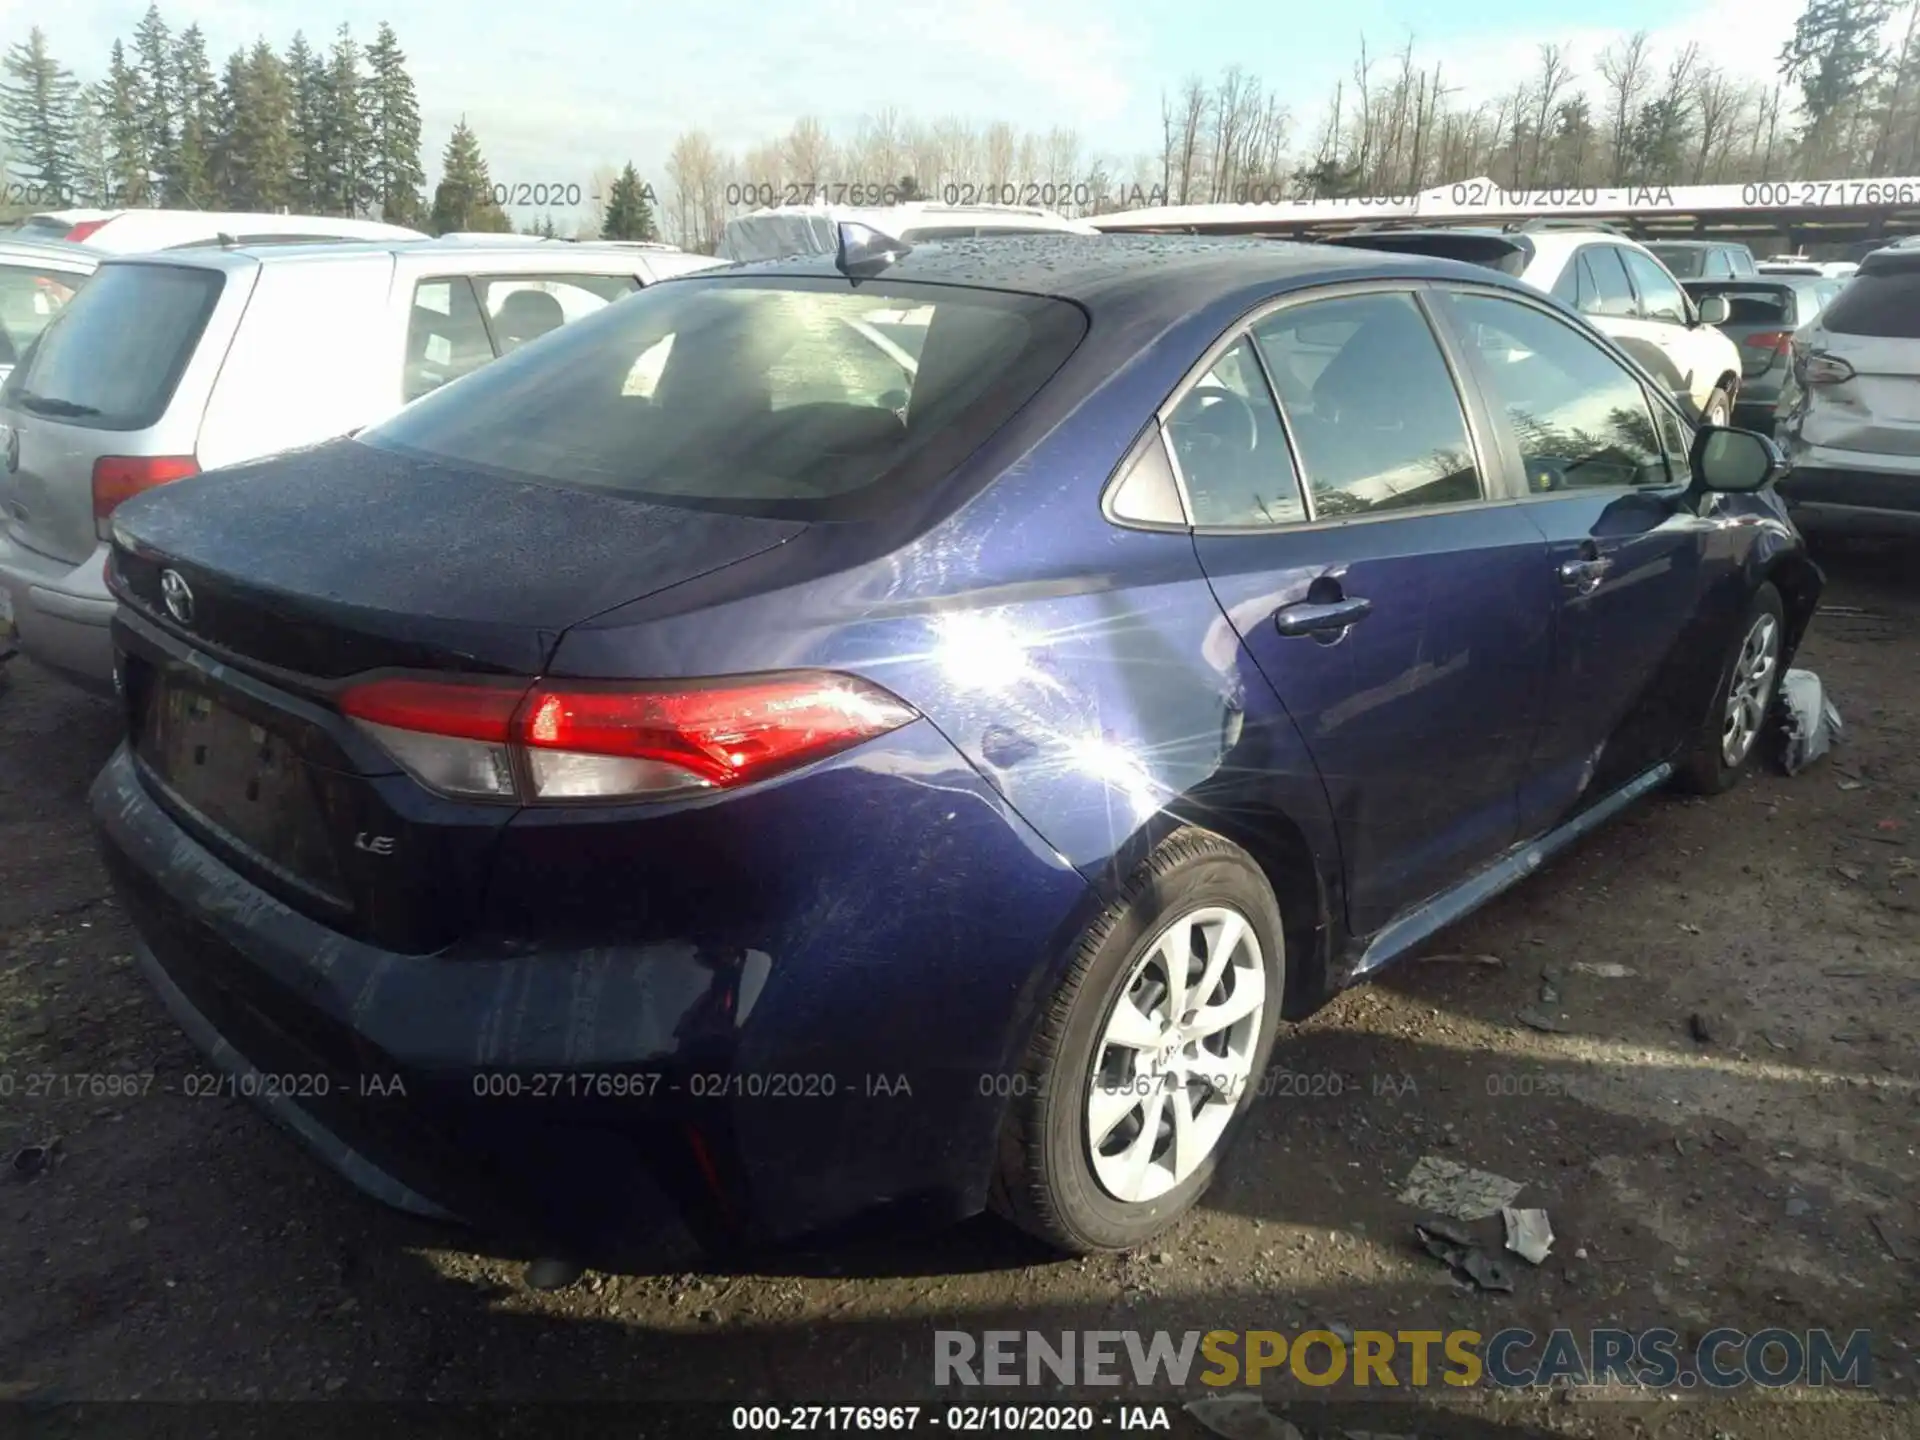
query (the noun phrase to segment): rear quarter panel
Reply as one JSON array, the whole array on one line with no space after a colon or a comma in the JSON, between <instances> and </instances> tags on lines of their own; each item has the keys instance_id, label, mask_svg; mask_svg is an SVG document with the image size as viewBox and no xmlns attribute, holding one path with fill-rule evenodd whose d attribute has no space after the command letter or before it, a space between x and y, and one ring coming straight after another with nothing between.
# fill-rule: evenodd
<instances>
[{"instance_id":1,"label":"rear quarter panel","mask_svg":"<svg viewBox=\"0 0 1920 1440\"><path fill-rule=\"evenodd\" d=\"M378 412L388 389L398 391L397 366L380 364L376 341L384 332L392 257L375 255L344 260L264 265L207 405L199 436L198 452L203 470L236 463L331 438L368 422Z\"/></svg>"}]
</instances>

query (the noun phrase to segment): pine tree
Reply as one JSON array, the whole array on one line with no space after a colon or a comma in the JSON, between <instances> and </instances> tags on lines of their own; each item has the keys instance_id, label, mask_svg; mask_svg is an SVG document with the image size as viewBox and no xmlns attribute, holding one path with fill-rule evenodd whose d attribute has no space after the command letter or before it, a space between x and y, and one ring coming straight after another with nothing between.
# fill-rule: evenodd
<instances>
[{"instance_id":1,"label":"pine tree","mask_svg":"<svg viewBox=\"0 0 1920 1440\"><path fill-rule=\"evenodd\" d=\"M369 134L369 190L383 220L396 225L418 226L423 218L422 189L426 180L420 157L421 123L414 83L406 68L406 58L390 25L383 22L366 54L371 73L366 110Z\"/></svg>"},{"instance_id":2,"label":"pine tree","mask_svg":"<svg viewBox=\"0 0 1920 1440\"><path fill-rule=\"evenodd\" d=\"M632 163L628 162L610 188L601 238L625 240L653 240L658 237L649 197L650 192L640 179Z\"/></svg>"},{"instance_id":3,"label":"pine tree","mask_svg":"<svg viewBox=\"0 0 1920 1440\"><path fill-rule=\"evenodd\" d=\"M137 68L127 62L123 44L116 40L111 49L109 72L103 84L100 105L112 182L111 204L135 209L151 204L151 149L145 121L148 110L144 82Z\"/></svg>"},{"instance_id":4,"label":"pine tree","mask_svg":"<svg viewBox=\"0 0 1920 1440\"><path fill-rule=\"evenodd\" d=\"M323 213L351 216L365 212L373 199L368 176L369 140L360 51L346 24L341 25L326 62L319 99L322 182L315 197Z\"/></svg>"},{"instance_id":5,"label":"pine tree","mask_svg":"<svg viewBox=\"0 0 1920 1440\"><path fill-rule=\"evenodd\" d=\"M238 118L244 106L247 87L247 55L243 49L237 49L226 59L212 106L212 139L209 152L210 187L217 198L218 208L241 209L237 198L244 184L239 168L239 160L234 151L234 137Z\"/></svg>"},{"instance_id":6,"label":"pine tree","mask_svg":"<svg viewBox=\"0 0 1920 1440\"><path fill-rule=\"evenodd\" d=\"M142 89L141 127L144 133L149 178L149 203L164 203L177 162L177 95L171 34L156 5L152 3L134 33L134 47Z\"/></svg>"},{"instance_id":7,"label":"pine tree","mask_svg":"<svg viewBox=\"0 0 1920 1440\"><path fill-rule=\"evenodd\" d=\"M206 53L204 38L196 23L181 33L174 49L174 68L177 87L178 135L174 170L168 177L167 204L187 208L210 208L216 203L211 173L211 152L217 136L214 111L218 87Z\"/></svg>"},{"instance_id":8,"label":"pine tree","mask_svg":"<svg viewBox=\"0 0 1920 1440\"><path fill-rule=\"evenodd\" d=\"M71 73L52 59L43 30L33 26L26 41L13 44L0 67L6 78L0 82L0 126L11 146L11 167L22 180L49 193L33 204L67 205L76 176L74 158L79 88Z\"/></svg>"},{"instance_id":9,"label":"pine tree","mask_svg":"<svg viewBox=\"0 0 1920 1440\"><path fill-rule=\"evenodd\" d=\"M1843 112L1864 100L1877 86L1887 58L1880 33L1891 12L1891 0L1809 0L1780 56L1783 77L1800 85L1805 124L1802 141L1815 174L1835 148Z\"/></svg>"},{"instance_id":10,"label":"pine tree","mask_svg":"<svg viewBox=\"0 0 1920 1440\"><path fill-rule=\"evenodd\" d=\"M495 196L490 176L476 137L462 118L452 133L442 156L442 177L435 189L429 227L434 234L464 231L511 233L512 225Z\"/></svg>"},{"instance_id":11,"label":"pine tree","mask_svg":"<svg viewBox=\"0 0 1920 1440\"><path fill-rule=\"evenodd\" d=\"M234 92L232 129L225 159L233 182L232 204L239 209L276 213L287 208L292 185L291 92L283 63L264 39L250 51L237 78L229 61L229 86Z\"/></svg>"},{"instance_id":12,"label":"pine tree","mask_svg":"<svg viewBox=\"0 0 1920 1440\"><path fill-rule=\"evenodd\" d=\"M323 210L326 187L325 130L326 65L310 46L302 33L296 31L284 64L291 92L292 204L304 214Z\"/></svg>"}]
</instances>

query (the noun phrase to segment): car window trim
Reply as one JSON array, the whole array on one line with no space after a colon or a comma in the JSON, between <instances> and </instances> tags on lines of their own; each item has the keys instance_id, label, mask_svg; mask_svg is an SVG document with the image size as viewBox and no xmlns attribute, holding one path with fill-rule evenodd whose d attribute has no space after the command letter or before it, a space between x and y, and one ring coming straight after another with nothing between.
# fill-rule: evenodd
<instances>
[{"instance_id":1,"label":"car window trim","mask_svg":"<svg viewBox=\"0 0 1920 1440\"><path fill-rule=\"evenodd\" d=\"M1498 494L1489 493L1488 472L1475 411L1480 398L1477 390L1470 395L1464 391L1426 297L1441 285L1424 276L1397 280L1361 280L1297 290L1261 301L1233 322L1183 375L1153 416L1173 472L1190 532L1196 535L1266 535L1328 529L1398 520L1412 520L1518 502L1503 462ZM1291 423L1274 389L1251 328L1274 314L1314 302L1396 293L1408 294L1420 310L1451 375L1483 493L1478 499L1450 504L1380 511L1357 515L1249 526L1195 524L1190 493L1174 447L1164 442L1165 428L1179 405L1241 337L1248 338L1278 411L1308 515L1313 516L1308 478L1298 462ZM1126 457L1103 489L1103 510L1106 514L1105 493L1124 478L1136 450L1130 446ZM1161 528L1115 520L1127 528ZM1491 286L1492 293L1512 294L1500 286Z\"/></svg>"},{"instance_id":2,"label":"car window trim","mask_svg":"<svg viewBox=\"0 0 1920 1440\"><path fill-rule=\"evenodd\" d=\"M1681 421L1683 435L1690 436L1695 427L1678 405L1661 394L1659 383L1595 326L1569 317L1532 296L1500 287L1465 281L1448 283L1447 293L1473 295L1502 299L1534 309L1564 327L1620 363L1654 409L1664 407ZM1655 414L1655 430L1669 477L1666 485L1633 485L1583 486L1575 490L1540 492L1526 491L1515 498L1517 503L1531 504L1583 496L1684 493L1692 478L1675 479L1665 436ZM1510 424L1500 415L1493 419L1504 437L1517 443ZM1458 322L1450 313L1445 317L1450 325Z\"/></svg>"}]
</instances>

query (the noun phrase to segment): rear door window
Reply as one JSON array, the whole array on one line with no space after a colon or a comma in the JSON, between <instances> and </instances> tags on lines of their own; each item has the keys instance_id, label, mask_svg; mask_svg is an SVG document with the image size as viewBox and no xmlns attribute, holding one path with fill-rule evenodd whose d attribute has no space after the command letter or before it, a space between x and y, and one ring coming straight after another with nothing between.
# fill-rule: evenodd
<instances>
[{"instance_id":1,"label":"rear door window","mask_svg":"<svg viewBox=\"0 0 1920 1440\"><path fill-rule=\"evenodd\" d=\"M1281 310L1252 327L1260 352L1279 389L1316 520L1468 502L1483 497L1464 412L1450 372L1420 306L1409 294L1391 293L1313 302Z\"/></svg>"},{"instance_id":2,"label":"rear door window","mask_svg":"<svg viewBox=\"0 0 1920 1440\"><path fill-rule=\"evenodd\" d=\"M416 285L409 323L403 385L404 399L411 401L493 361L495 353L483 311L467 276L423 280Z\"/></svg>"},{"instance_id":3,"label":"rear door window","mask_svg":"<svg viewBox=\"0 0 1920 1440\"><path fill-rule=\"evenodd\" d=\"M361 435L363 442L546 483L692 507L779 518L836 519L880 514L917 489L940 482L1034 396L1077 346L1087 330L1084 312L1070 303L1039 296L947 286L761 277L747 280L690 278L651 288L566 328L550 342L504 358L465 384L431 397ZM882 314L895 323L926 316L918 356L869 332Z\"/></svg>"},{"instance_id":4,"label":"rear door window","mask_svg":"<svg viewBox=\"0 0 1920 1440\"><path fill-rule=\"evenodd\" d=\"M86 282L87 275L28 264L0 264L0 366L13 366Z\"/></svg>"},{"instance_id":5,"label":"rear door window","mask_svg":"<svg viewBox=\"0 0 1920 1440\"><path fill-rule=\"evenodd\" d=\"M1704 277L1712 279L1732 279L1735 272L1729 252L1716 249L1708 253L1704 270ZM1677 276L1685 274L1678 266L1674 265L1669 257L1661 256L1667 262L1669 270Z\"/></svg>"},{"instance_id":6,"label":"rear door window","mask_svg":"<svg viewBox=\"0 0 1920 1440\"><path fill-rule=\"evenodd\" d=\"M590 315L640 288L635 275L571 275L477 277L475 281L501 354L573 321Z\"/></svg>"},{"instance_id":7,"label":"rear door window","mask_svg":"<svg viewBox=\"0 0 1920 1440\"><path fill-rule=\"evenodd\" d=\"M1185 484L1194 524L1232 528L1304 521L1306 514L1281 419L1249 337L1241 336L1184 397L1168 418L1166 432Z\"/></svg>"},{"instance_id":8,"label":"rear door window","mask_svg":"<svg viewBox=\"0 0 1920 1440\"><path fill-rule=\"evenodd\" d=\"M107 264L70 300L8 382L9 399L31 412L87 428L128 431L148 428L162 417L197 346L226 281L222 272L195 267L153 264Z\"/></svg>"},{"instance_id":9,"label":"rear door window","mask_svg":"<svg viewBox=\"0 0 1920 1440\"><path fill-rule=\"evenodd\" d=\"M1911 268L1859 271L1827 307L1822 316L1823 327L1831 333L1869 337L1920 339L1920 263Z\"/></svg>"}]
</instances>

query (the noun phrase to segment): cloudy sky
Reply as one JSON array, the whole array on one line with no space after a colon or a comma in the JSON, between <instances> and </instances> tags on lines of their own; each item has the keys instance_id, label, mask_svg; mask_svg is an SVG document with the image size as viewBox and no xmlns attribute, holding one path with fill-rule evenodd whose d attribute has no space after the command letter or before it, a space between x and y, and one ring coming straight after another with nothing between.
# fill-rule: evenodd
<instances>
[{"instance_id":1,"label":"cloudy sky","mask_svg":"<svg viewBox=\"0 0 1920 1440\"><path fill-rule=\"evenodd\" d=\"M496 181L586 181L596 167L629 159L655 177L676 134L700 127L723 148L742 149L784 133L798 116L815 115L845 134L859 117L892 105L905 117L1008 121L1031 130L1072 127L1088 150L1120 158L1157 151L1160 95L1186 75L1239 63L1288 95L1298 130L1310 131L1363 36L1378 53L1395 50L1411 35L1428 65L1439 59L1468 99L1503 91L1531 68L1540 42L1568 42L1584 75L1610 40L1644 27L1664 46L1699 39L1707 56L1731 71L1768 76L1802 0L1618 0L1581 10L1607 22L1603 27L1547 18L1569 11L1534 0L1344 0L1337 5L1235 0L825 0L628 6L601 0L545 0L535 7L440 0L172 0L161 12L176 30L197 21L207 34L216 69L227 52L262 35L281 48L299 27L322 42L344 21L364 43L383 18L396 27L421 93L429 174L452 125L463 114L479 135ZM56 54L85 80L101 74L112 39L130 36L145 6L132 0L0 0L0 35L9 42L42 25Z\"/></svg>"}]
</instances>

